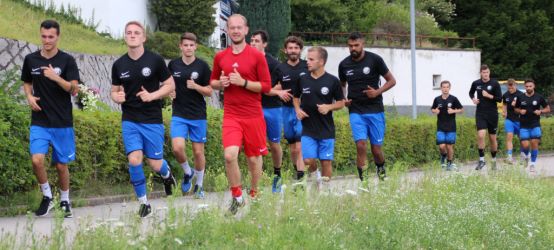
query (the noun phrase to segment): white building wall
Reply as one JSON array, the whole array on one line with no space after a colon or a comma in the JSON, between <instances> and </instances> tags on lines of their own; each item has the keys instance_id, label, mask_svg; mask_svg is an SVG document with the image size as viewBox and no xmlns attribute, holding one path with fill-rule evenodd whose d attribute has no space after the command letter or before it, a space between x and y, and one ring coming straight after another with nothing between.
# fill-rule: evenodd
<instances>
[{"instance_id":1,"label":"white building wall","mask_svg":"<svg viewBox=\"0 0 554 250\"><path fill-rule=\"evenodd\" d=\"M148 10L148 0L26 0L33 4L41 2L47 6L52 2L59 10L62 5L67 9L68 4L81 10L81 17L85 22L94 18L95 23L99 23L97 30L99 32L106 32L111 33L112 37L119 38L123 37L125 24L129 21L134 20L142 22L146 26L154 30L156 24L155 20Z\"/></svg>"},{"instance_id":2,"label":"white building wall","mask_svg":"<svg viewBox=\"0 0 554 250\"><path fill-rule=\"evenodd\" d=\"M473 50L448 50L426 49L418 49L416 52L416 71L417 93L417 102L418 106L431 106L434 98L441 94L440 89L433 88L433 75L441 75L442 80L448 80L452 83L451 94L458 97L463 106L474 106L468 96L468 92L472 82L479 78L479 70L481 62L481 52ZM393 48L365 48L368 50L381 56L397 80L396 86L384 94L384 101L385 105L407 106L412 105L411 60L411 52L409 49ZM349 54L348 47L325 47L328 52L328 61L326 65L326 71L338 77L338 65ZM303 53L304 58L310 46L306 46ZM385 79L381 79L383 84Z\"/></svg>"}]
</instances>

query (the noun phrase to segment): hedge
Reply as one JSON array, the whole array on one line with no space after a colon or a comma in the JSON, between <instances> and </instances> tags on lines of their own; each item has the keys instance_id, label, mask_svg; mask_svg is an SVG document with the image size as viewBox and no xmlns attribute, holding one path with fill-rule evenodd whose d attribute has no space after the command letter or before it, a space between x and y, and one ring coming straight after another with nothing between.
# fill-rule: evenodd
<instances>
[{"instance_id":1,"label":"hedge","mask_svg":"<svg viewBox=\"0 0 554 250\"><path fill-rule=\"evenodd\" d=\"M116 112L95 112L74 110L74 121L77 149L77 160L70 165L72 189L86 188L88 182L99 182L109 184L124 183L128 182L128 175L121 135L120 114ZM0 95L0 151L1 157L0 166L1 170L0 175L0 194L5 195L20 191L26 191L36 187L36 182L32 169L28 150L30 114L28 107L17 104L4 95ZM386 160L389 166L399 163L412 167L436 160L438 155L435 140L436 118L427 116L414 120L408 118L388 115L384 149ZM208 109L208 141L206 145L206 155L207 167L206 188L211 189L210 185L222 185L226 183L223 159L223 150L220 139L222 110ZM334 168L338 171L354 173L356 154L355 145L351 137L351 132L346 111L335 113L337 132ZM458 117L458 138L455 151L457 160L475 159L477 152L475 144L475 131L474 118ZM554 150L554 118L542 118L543 136L541 150ZM166 126L166 141L164 155L180 178L182 171L173 157L170 142L169 131L170 111L164 110L164 122ZM284 159L284 169L292 169L287 145L283 139ZM264 168L269 174L272 170L271 157L264 157ZM55 183L56 173L54 168L49 168L50 183ZM504 134L499 132L499 148L504 149ZM244 157L240 157L241 166L245 166ZM501 119L499 131L503 131L503 123ZM187 155L191 155L191 150L189 145Z\"/></svg>"}]
</instances>

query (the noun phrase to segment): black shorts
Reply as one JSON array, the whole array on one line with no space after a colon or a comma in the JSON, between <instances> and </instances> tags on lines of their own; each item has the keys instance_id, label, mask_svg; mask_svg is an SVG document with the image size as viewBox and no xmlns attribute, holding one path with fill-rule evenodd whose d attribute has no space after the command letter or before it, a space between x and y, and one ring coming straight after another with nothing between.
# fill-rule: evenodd
<instances>
[{"instance_id":1,"label":"black shorts","mask_svg":"<svg viewBox=\"0 0 554 250\"><path fill-rule=\"evenodd\" d=\"M499 118L498 113L494 114L494 113L489 114L485 113L476 113L476 124L477 130L480 130L487 129L489 134L493 135L496 134L498 126L498 120Z\"/></svg>"}]
</instances>

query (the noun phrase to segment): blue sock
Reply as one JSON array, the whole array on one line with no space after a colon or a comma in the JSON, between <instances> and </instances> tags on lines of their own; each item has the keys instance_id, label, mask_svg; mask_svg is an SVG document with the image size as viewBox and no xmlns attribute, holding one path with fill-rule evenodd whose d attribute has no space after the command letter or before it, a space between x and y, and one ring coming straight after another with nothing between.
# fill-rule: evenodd
<instances>
[{"instance_id":1,"label":"blue sock","mask_svg":"<svg viewBox=\"0 0 554 250\"><path fill-rule=\"evenodd\" d=\"M513 151L514 150L509 149L511 150L507 150L507 154L510 155L512 155Z\"/></svg>"},{"instance_id":2,"label":"blue sock","mask_svg":"<svg viewBox=\"0 0 554 250\"><path fill-rule=\"evenodd\" d=\"M142 164L141 164L134 166L129 164L129 168L130 180L134 188L137 198L141 197L146 196L146 181L142 166Z\"/></svg>"},{"instance_id":3,"label":"blue sock","mask_svg":"<svg viewBox=\"0 0 554 250\"><path fill-rule=\"evenodd\" d=\"M538 156L539 151L538 149L536 150L532 150L531 153L531 162L536 162L536 160Z\"/></svg>"},{"instance_id":4,"label":"blue sock","mask_svg":"<svg viewBox=\"0 0 554 250\"><path fill-rule=\"evenodd\" d=\"M162 177L163 178L165 179L169 177L169 168L167 163L165 159L162 160L162 165L159 172L158 172Z\"/></svg>"}]
</instances>

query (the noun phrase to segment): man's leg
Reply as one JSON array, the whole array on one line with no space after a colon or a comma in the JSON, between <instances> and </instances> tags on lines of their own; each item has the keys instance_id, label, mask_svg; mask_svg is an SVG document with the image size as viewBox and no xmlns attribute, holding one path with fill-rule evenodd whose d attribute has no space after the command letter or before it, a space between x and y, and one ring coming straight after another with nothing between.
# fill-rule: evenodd
<instances>
[{"instance_id":1,"label":"man's leg","mask_svg":"<svg viewBox=\"0 0 554 250\"><path fill-rule=\"evenodd\" d=\"M485 147L485 141L486 129L479 129L477 132L477 143L479 156L479 160L478 164L475 169L478 170L483 169L481 168L485 167L485 155L484 151Z\"/></svg>"},{"instance_id":2,"label":"man's leg","mask_svg":"<svg viewBox=\"0 0 554 250\"><path fill-rule=\"evenodd\" d=\"M539 145L540 139L531 139L530 144L531 150L530 171L534 172L535 170L536 161L538 157L539 151Z\"/></svg>"},{"instance_id":3,"label":"man's leg","mask_svg":"<svg viewBox=\"0 0 554 250\"><path fill-rule=\"evenodd\" d=\"M364 168L366 167L367 157L367 140L357 140L356 143L357 156L356 159L357 169L358 175L361 181L364 181L363 172Z\"/></svg>"},{"instance_id":4,"label":"man's leg","mask_svg":"<svg viewBox=\"0 0 554 250\"><path fill-rule=\"evenodd\" d=\"M254 156L250 157L247 157L247 162L249 171L251 178L251 185L250 189L249 194L252 198L255 198L257 194L258 190L258 185L257 187L260 178L262 174L262 166L263 162L262 160L262 156Z\"/></svg>"},{"instance_id":5,"label":"man's leg","mask_svg":"<svg viewBox=\"0 0 554 250\"><path fill-rule=\"evenodd\" d=\"M508 132L507 134L506 132L506 144L507 156L507 160L508 162L512 162L513 160L513 133Z\"/></svg>"},{"instance_id":6,"label":"man's leg","mask_svg":"<svg viewBox=\"0 0 554 250\"><path fill-rule=\"evenodd\" d=\"M302 152L302 146L300 141L297 141L297 142L289 144L291 157L291 160L296 168L297 174L297 179L299 180L303 178L305 171L305 163L303 159Z\"/></svg>"},{"instance_id":7,"label":"man's leg","mask_svg":"<svg viewBox=\"0 0 554 250\"><path fill-rule=\"evenodd\" d=\"M204 186L203 185L203 177L204 177L206 161L205 156L205 145L204 143L192 142L192 147L194 158L195 166L196 184L200 187Z\"/></svg>"},{"instance_id":8,"label":"man's leg","mask_svg":"<svg viewBox=\"0 0 554 250\"><path fill-rule=\"evenodd\" d=\"M439 144L440 162L442 167L443 165L443 168L446 163L447 165L448 152L447 145L445 143L441 143L442 144Z\"/></svg>"},{"instance_id":9,"label":"man's leg","mask_svg":"<svg viewBox=\"0 0 554 250\"><path fill-rule=\"evenodd\" d=\"M281 171L280 173L282 161L282 150L281 146L279 142L271 142L269 143L271 152L274 170L274 174L280 177L281 177Z\"/></svg>"},{"instance_id":10,"label":"man's leg","mask_svg":"<svg viewBox=\"0 0 554 250\"><path fill-rule=\"evenodd\" d=\"M49 184L48 185L47 173L46 169L44 165L45 155L43 154L33 154L32 157L32 162L33 170L39 184L40 184L43 195L52 198L52 193Z\"/></svg>"}]
</instances>

